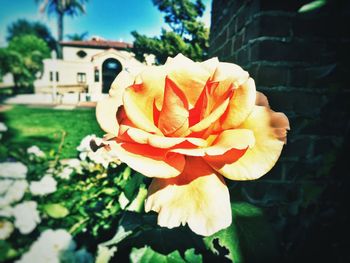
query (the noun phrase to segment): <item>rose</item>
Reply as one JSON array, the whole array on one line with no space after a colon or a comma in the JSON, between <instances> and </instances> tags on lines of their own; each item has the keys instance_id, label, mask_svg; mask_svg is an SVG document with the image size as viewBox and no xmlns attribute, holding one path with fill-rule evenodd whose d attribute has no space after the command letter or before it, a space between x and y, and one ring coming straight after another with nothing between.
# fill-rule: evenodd
<instances>
[{"instance_id":1,"label":"rose","mask_svg":"<svg viewBox=\"0 0 350 263\"><path fill-rule=\"evenodd\" d=\"M215 58L200 63L196 63L180 54L174 58L169 58L165 65L147 67L135 76L124 71L116 78L106 99L98 103L96 111L97 119L101 127L107 132L108 148L133 169L153 179L148 191L145 207L147 212L151 210L158 212L158 224L170 228L186 224L196 233L207 236L231 225L231 213L229 193L223 177L233 180L249 180L256 179L267 173L275 164L280 154L286 139L286 131L289 127L288 118L282 113L277 113L271 110L264 95L256 91L254 81L241 67L230 63L221 63Z\"/></svg>"}]
</instances>

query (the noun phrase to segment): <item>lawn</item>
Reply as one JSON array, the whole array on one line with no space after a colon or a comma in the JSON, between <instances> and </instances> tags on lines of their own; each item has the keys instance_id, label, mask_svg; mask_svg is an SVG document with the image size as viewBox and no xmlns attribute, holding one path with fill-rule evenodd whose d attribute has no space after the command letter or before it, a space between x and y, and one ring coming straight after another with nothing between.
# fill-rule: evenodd
<instances>
[{"instance_id":1,"label":"lawn","mask_svg":"<svg viewBox=\"0 0 350 263\"><path fill-rule=\"evenodd\" d=\"M17 147L25 148L34 145L38 146L47 153L51 150L57 150L62 140L62 136L64 137L63 146L61 154L61 158L71 158L77 156L76 148L79 144L82 138L90 134L95 134L102 137L103 133L96 121L95 114L95 109L91 108L82 108L71 110L57 110L50 108L35 108L23 106L15 106L10 109L0 113L0 121L4 122L8 126L9 130L4 136L3 141L12 148Z\"/></svg>"}]
</instances>

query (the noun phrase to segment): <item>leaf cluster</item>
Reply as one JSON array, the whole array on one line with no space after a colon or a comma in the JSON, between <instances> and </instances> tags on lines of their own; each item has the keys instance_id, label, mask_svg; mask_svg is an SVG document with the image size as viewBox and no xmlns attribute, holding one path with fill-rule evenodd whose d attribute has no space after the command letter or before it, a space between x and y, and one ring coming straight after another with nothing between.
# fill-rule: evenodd
<instances>
[{"instance_id":1,"label":"leaf cluster","mask_svg":"<svg viewBox=\"0 0 350 263\"><path fill-rule=\"evenodd\" d=\"M43 60L50 57L50 50L45 41L41 39L34 35L21 35L23 36L14 37L9 43L8 47L0 49L0 73L3 75L7 73L12 73L16 87L30 87L33 83L36 78L36 74L41 73L43 69Z\"/></svg>"},{"instance_id":2,"label":"leaf cluster","mask_svg":"<svg viewBox=\"0 0 350 263\"><path fill-rule=\"evenodd\" d=\"M81 13L85 13L85 9L84 4L88 1L86 0L36 0L36 2L41 2L40 9L41 12L47 11L48 14L66 14L72 16L73 16L77 15Z\"/></svg>"},{"instance_id":3,"label":"leaf cluster","mask_svg":"<svg viewBox=\"0 0 350 263\"><path fill-rule=\"evenodd\" d=\"M186 225L170 229L157 226L157 213L144 213L144 204L150 179L132 170L124 164L110 163L107 168L88 159L81 161L78 168L74 168L68 179L59 176L63 170L68 167L69 163L57 159L60 151L52 150L43 157L30 158L24 149L10 150L6 158L18 159L28 167L26 179L29 183L40 180L49 171L57 182L57 191L43 196L33 196L28 189L22 201L34 200L37 204L40 212L41 221L34 231L28 235L22 235L16 230L6 241L0 242L1 252L0 262L17 259L28 250L31 244L47 229L65 229L72 234L79 250L85 249L91 254L96 255L96 262L204 262L278 262L279 257L273 233L261 209L248 203L233 201L231 205L232 211L232 225L208 237L197 236Z\"/></svg>"},{"instance_id":4,"label":"leaf cluster","mask_svg":"<svg viewBox=\"0 0 350 263\"><path fill-rule=\"evenodd\" d=\"M202 60L206 57L208 46L209 31L202 22L197 19L203 15L205 7L201 0L198 0L194 2L189 0L153 0L153 4L157 6L160 11L164 13L164 19L171 29L171 31L164 30L163 28L159 37L149 37L134 31L131 33L135 39L132 50L135 54L136 58L141 61L145 61L145 55L150 54L154 54L156 58L156 63L163 64L169 56L174 56L179 53L181 53L196 61Z\"/></svg>"},{"instance_id":5,"label":"leaf cluster","mask_svg":"<svg viewBox=\"0 0 350 263\"><path fill-rule=\"evenodd\" d=\"M25 19L18 19L18 20L14 22L7 27L7 41L12 41L15 37L19 37L25 35L33 35L45 41L48 46L51 50L56 50L56 46L57 44L55 39L52 35L49 29L46 25L42 23L37 21L33 22L31 22Z\"/></svg>"}]
</instances>

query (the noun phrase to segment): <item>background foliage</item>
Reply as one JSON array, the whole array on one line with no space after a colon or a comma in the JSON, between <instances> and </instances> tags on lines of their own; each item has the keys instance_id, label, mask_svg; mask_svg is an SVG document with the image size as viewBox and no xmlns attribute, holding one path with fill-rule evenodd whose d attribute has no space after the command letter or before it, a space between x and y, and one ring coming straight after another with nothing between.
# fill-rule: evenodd
<instances>
[{"instance_id":1,"label":"background foliage","mask_svg":"<svg viewBox=\"0 0 350 263\"><path fill-rule=\"evenodd\" d=\"M160 37L148 37L135 31L131 32L135 39L132 50L135 54L137 59L141 61L145 59L144 54L154 54L156 58L156 63L163 64L170 55L172 57L180 53L196 61L204 60L207 54L209 33L209 29L203 23L198 20L203 14L205 7L201 0L192 1L190 0L153 0L153 4L158 7L159 10L164 13L164 19L171 29L171 31L164 30L163 28Z\"/></svg>"}]
</instances>

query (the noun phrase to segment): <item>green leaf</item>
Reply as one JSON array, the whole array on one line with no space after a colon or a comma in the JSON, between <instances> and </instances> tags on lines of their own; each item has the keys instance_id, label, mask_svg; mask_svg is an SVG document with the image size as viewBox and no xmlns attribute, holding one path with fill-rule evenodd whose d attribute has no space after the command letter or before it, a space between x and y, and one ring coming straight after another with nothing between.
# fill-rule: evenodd
<instances>
[{"instance_id":1,"label":"green leaf","mask_svg":"<svg viewBox=\"0 0 350 263\"><path fill-rule=\"evenodd\" d=\"M167 255L159 254L161 253L156 252L146 245L145 247L139 249L135 248L133 248L131 253L130 256L130 261L133 263L151 263L155 262L160 263L181 263L186 262L181 256L179 252L177 250Z\"/></svg>"},{"instance_id":2,"label":"green leaf","mask_svg":"<svg viewBox=\"0 0 350 263\"><path fill-rule=\"evenodd\" d=\"M144 222L141 217L133 213L128 212L123 215L123 216L119 223L119 225L116 233L113 237L113 238L107 241L100 244L100 245L105 246L117 245L119 243L127 237L131 235L135 229L143 225L145 223Z\"/></svg>"},{"instance_id":3,"label":"green leaf","mask_svg":"<svg viewBox=\"0 0 350 263\"><path fill-rule=\"evenodd\" d=\"M123 172L122 175L122 179L124 180L128 180L131 174L131 168L127 166Z\"/></svg>"},{"instance_id":4,"label":"green leaf","mask_svg":"<svg viewBox=\"0 0 350 263\"><path fill-rule=\"evenodd\" d=\"M196 255L195 253L195 249L193 248L191 249L189 249L185 251L185 259L187 262L194 263L199 263L203 261L202 259L202 255Z\"/></svg>"},{"instance_id":5,"label":"green leaf","mask_svg":"<svg viewBox=\"0 0 350 263\"><path fill-rule=\"evenodd\" d=\"M97 256L95 262L96 263L108 263L113 256L117 249L116 247L108 248L106 246L100 245L98 247L98 251Z\"/></svg>"},{"instance_id":6,"label":"green leaf","mask_svg":"<svg viewBox=\"0 0 350 263\"><path fill-rule=\"evenodd\" d=\"M117 191L117 189L115 188L103 188L101 192L102 193L103 193L107 195L114 195Z\"/></svg>"},{"instance_id":7,"label":"green leaf","mask_svg":"<svg viewBox=\"0 0 350 263\"><path fill-rule=\"evenodd\" d=\"M231 226L218 232L211 236L203 239L208 249L217 254L222 254L226 252L225 256L235 263L240 262L259 262L262 258L267 262L275 262L278 258L276 243L271 229L264 217L261 209L247 203L241 202L243 203L238 203L232 204L232 211L233 217ZM221 247L218 251L215 247L216 242Z\"/></svg>"},{"instance_id":8,"label":"green leaf","mask_svg":"<svg viewBox=\"0 0 350 263\"><path fill-rule=\"evenodd\" d=\"M141 185L138 192L137 196L135 198L128 207L127 210L130 211L140 212L143 210L144 204L144 200L146 199L147 195L147 190L145 186L146 185Z\"/></svg>"},{"instance_id":9,"label":"green leaf","mask_svg":"<svg viewBox=\"0 0 350 263\"><path fill-rule=\"evenodd\" d=\"M67 208L60 204L48 204L44 206L44 210L50 217L58 219L58 218L62 218L66 217L69 213L69 211Z\"/></svg>"},{"instance_id":10,"label":"green leaf","mask_svg":"<svg viewBox=\"0 0 350 263\"><path fill-rule=\"evenodd\" d=\"M124 190L125 195L127 198L127 199L131 200L133 199L137 189L139 188L143 180L144 176L138 173L134 173L127 182L123 190Z\"/></svg>"},{"instance_id":11,"label":"green leaf","mask_svg":"<svg viewBox=\"0 0 350 263\"><path fill-rule=\"evenodd\" d=\"M2 262L7 261L17 256L17 254L18 254L16 250L12 248L12 246L7 242L3 240L0 240L0 262Z\"/></svg>"},{"instance_id":12,"label":"green leaf","mask_svg":"<svg viewBox=\"0 0 350 263\"><path fill-rule=\"evenodd\" d=\"M298 11L300 13L304 13L312 11L320 8L326 4L327 2L327 0L315 0L317 1L313 1L300 7Z\"/></svg>"},{"instance_id":13,"label":"green leaf","mask_svg":"<svg viewBox=\"0 0 350 263\"><path fill-rule=\"evenodd\" d=\"M129 200L124 193L123 191L119 196L118 198L118 202L119 202L121 208L124 209L125 209L125 208L129 203L130 201Z\"/></svg>"}]
</instances>

